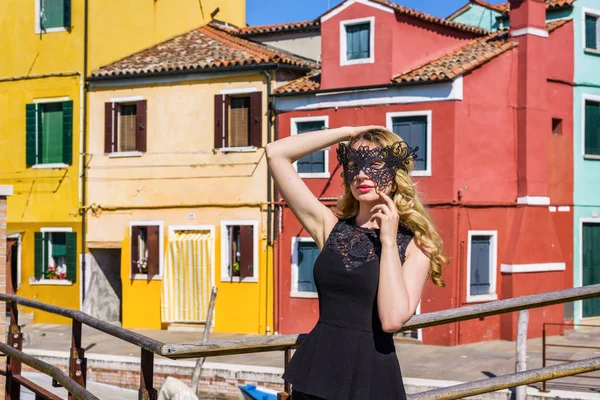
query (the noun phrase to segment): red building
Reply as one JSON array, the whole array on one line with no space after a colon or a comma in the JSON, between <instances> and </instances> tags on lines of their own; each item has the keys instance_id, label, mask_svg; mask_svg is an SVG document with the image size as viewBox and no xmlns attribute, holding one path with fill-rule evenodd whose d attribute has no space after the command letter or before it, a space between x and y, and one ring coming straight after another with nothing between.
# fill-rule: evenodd
<instances>
[{"instance_id":1,"label":"red building","mask_svg":"<svg viewBox=\"0 0 600 400\"><path fill-rule=\"evenodd\" d=\"M427 15L384 0L348 0L320 17L322 55L321 70L276 89L275 104L279 137L327 127L354 125L385 125L420 150L414 178L445 243L445 253L451 261L444 271L445 289L427 283L418 312L425 313L572 287L573 217L570 206L573 198L573 86L573 29L571 21L556 21L546 24L543 0L511 0L510 29L494 33ZM298 333L310 330L318 318L318 302L312 279L312 264L319 251L287 207L281 208L276 247L275 306L275 332ZM424 329L417 336L426 344L451 345L498 339L515 340L517 312ZM334 147L298 160L295 166L315 195L332 206L343 190ZM562 322L565 318L562 305L530 310L529 337L540 336L542 322Z\"/></svg>"}]
</instances>

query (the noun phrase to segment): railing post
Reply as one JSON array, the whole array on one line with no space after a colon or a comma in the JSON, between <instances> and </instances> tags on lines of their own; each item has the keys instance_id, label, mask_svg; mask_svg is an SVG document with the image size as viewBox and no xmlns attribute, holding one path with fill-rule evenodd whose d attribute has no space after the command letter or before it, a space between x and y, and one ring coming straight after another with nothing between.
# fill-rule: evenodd
<instances>
[{"instance_id":1,"label":"railing post","mask_svg":"<svg viewBox=\"0 0 600 400\"><path fill-rule=\"evenodd\" d=\"M13 376L17 376L21 374L21 363L18 359L7 357L6 379L5 390L6 400L20 400L20 390L21 392L20 384L17 380L13 379ZM13 302L8 302L10 319L8 341L8 345L22 352L22 334L20 330L20 326L18 324L18 313L17 304Z\"/></svg>"},{"instance_id":2,"label":"railing post","mask_svg":"<svg viewBox=\"0 0 600 400\"><path fill-rule=\"evenodd\" d=\"M87 360L84 356L84 350L82 347L82 323L73 319L72 324L72 343L70 351L69 366L69 377L80 385L85 388L86 384ZM70 400L75 399L70 392L67 398Z\"/></svg>"},{"instance_id":3,"label":"railing post","mask_svg":"<svg viewBox=\"0 0 600 400\"><path fill-rule=\"evenodd\" d=\"M546 323L543 323L542 338L542 367L545 368L546 366ZM546 386L546 381L545 379L542 383L542 388L541 392L548 393L549 391Z\"/></svg>"},{"instance_id":4,"label":"railing post","mask_svg":"<svg viewBox=\"0 0 600 400\"><path fill-rule=\"evenodd\" d=\"M158 394L157 390L153 388L153 369L154 353L144 349L141 350L140 383L140 388L138 394L138 400L155 400L158 398Z\"/></svg>"}]
</instances>

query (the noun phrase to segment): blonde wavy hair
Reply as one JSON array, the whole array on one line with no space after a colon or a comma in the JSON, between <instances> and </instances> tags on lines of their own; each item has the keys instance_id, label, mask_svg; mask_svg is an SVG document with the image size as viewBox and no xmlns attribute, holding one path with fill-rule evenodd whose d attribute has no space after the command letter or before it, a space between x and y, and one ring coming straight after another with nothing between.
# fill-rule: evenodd
<instances>
[{"instance_id":1,"label":"blonde wavy hair","mask_svg":"<svg viewBox=\"0 0 600 400\"><path fill-rule=\"evenodd\" d=\"M436 286L445 287L445 283L442 278L442 265L448 263L448 259L443 254L443 243L428 213L420 200L414 183L406 171L399 169L396 174L392 187L392 195L400 217L400 224L414 233L416 244L425 250L431 261L429 277ZM402 139L397 135L385 129L372 129L363 132L350 140L347 146L351 147L360 142L372 143L382 148L392 145ZM353 195L349 187L344 183L345 193L338 201L337 208L339 217L344 219L358 216L359 202ZM414 159L408 166L408 172L412 171L414 167Z\"/></svg>"}]
</instances>

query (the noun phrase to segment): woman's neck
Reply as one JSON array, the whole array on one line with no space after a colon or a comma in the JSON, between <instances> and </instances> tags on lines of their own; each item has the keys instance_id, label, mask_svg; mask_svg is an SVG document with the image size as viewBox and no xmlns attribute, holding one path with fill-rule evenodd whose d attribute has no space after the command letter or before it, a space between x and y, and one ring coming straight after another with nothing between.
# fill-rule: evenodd
<instances>
[{"instance_id":1,"label":"woman's neck","mask_svg":"<svg viewBox=\"0 0 600 400\"><path fill-rule=\"evenodd\" d=\"M360 202L359 208L359 212L355 218L356 225L361 227L370 228L374 229L379 227L377 220L371 221L371 218L374 213L370 211L377 203L372 203Z\"/></svg>"}]
</instances>

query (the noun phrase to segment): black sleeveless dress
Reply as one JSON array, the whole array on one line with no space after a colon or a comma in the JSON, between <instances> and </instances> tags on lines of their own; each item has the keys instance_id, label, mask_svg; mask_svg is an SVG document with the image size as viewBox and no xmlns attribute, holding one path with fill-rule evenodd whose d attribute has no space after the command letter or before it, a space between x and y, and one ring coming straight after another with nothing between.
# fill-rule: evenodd
<instances>
[{"instance_id":1,"label":"black sleeveless dress","mask_svg":"<svg viewBox=\"0 0 600 400\"><path fill-rule=\"evenodd\" d=\"M328 400L368 400L405 399L406 395L399 364L395 351L392 334L383 332L378 312L377 295L379 276L379 257L381 253L381 243L379 239L379 230L364 228L356 225L355 219L339 220L334 227L315 263L313 272L319 300L319 320L294 354L282 377L293 385L291 389ZM397 240L401 261L404 262L406 248L414 235L408 230L399 226Z\"/></svg>"}]
</instances>

